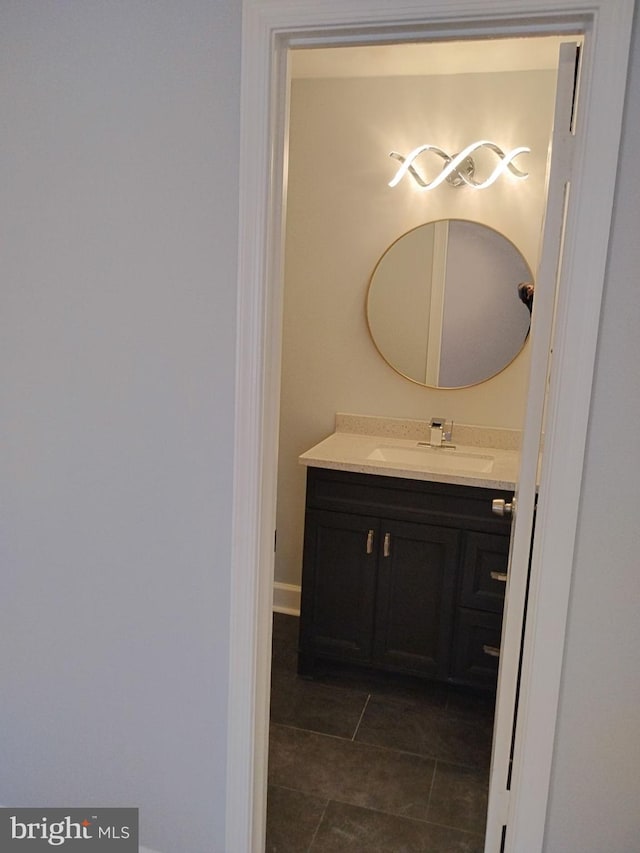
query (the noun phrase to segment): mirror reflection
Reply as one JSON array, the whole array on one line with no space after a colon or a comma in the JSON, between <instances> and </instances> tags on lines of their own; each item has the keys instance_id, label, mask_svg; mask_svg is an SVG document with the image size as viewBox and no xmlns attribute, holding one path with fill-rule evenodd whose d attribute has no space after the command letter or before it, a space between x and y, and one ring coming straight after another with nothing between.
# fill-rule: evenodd
<instances>
[{"instance_id":1,"label":"mirror reflection","mask_svg":"<svg viewBox=\"0 0 640 853\"><path fill-rule=\"evenodd\" d=\"M367 321L374 344L388 364L405 377L424 386L442 388L465 387L483 382L503 370L521 351L529 331L533 286L532 273L521 253L507 238L487 226L471 221L454 219L426 223L404 234L389 247L377 263L370 281L367 299Z\"/></svg>"}]
</instances>

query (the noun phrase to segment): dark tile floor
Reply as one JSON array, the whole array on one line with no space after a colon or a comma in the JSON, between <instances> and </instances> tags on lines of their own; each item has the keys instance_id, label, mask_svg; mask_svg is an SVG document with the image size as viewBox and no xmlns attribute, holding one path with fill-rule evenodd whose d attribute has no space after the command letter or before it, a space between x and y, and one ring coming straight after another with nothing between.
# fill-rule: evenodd
<instances>
[{"instance_id":1,"label":"dark tile floor","mask_svg":"<svg viewBox=\"0 0 640 853\"><path fill-rule=\"evenodd\" d=\"M274 614L268 806L266 850L270 853L367 853L390 850L399 853L481 853L483 848L493 716L493 700L457 692L442 685L381 675L327 665L312 682L296 676L297 617Z\"/></svg>"}]
</instances>

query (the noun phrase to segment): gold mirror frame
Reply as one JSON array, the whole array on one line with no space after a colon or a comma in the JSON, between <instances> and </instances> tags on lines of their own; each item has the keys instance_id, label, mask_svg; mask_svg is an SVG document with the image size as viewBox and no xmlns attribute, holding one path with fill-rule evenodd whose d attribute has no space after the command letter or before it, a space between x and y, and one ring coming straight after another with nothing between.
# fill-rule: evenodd
<instances>
[{"instance_id":1,"label":"gold mirror frame","mask_svg":"<svg viewBox=\"0 0 640 853\"><path fill-rule=\"evenodd\" d=\"M394 371L408 380L423 387L447 390L472 387L492 379L509 367L522 351L528 338L531 309L517 286L525 282L533 289L533 279L530 267L515 244L498 231L482 223L464 219L448 219L424 223L400 235L385 251L377 261L368 284L365 306L366 321L371 339L380 356ZM438 378L441 370L440 363L445 335L445 282L449 293L449 341L445 343L454 366L453 373L467 370L468 361L464 360L465 350L476 348L472 362L487 337L486 323L497 321L499 337L490 336L499 345L486 358L497 362L483 376L471 373L472 381L441 385L427 380L429 370L428 341L418 343L426 351L419 356L420 365L424 356L425 382L400 366L382 338L395 334L394 317L401 319L403 328L413 325L413 335L424 335L421 323L416 321L426 309L422 306L403 316L398 310L397 296L411 288L410 297L414 300L413 272L402 271L402 253L398 253L398 247L404 239L403 252L415 251L411 243L421 239L426 228L433 229L433 249L426 248L421 260L438 273L440 296L435 298L430 281L427 290L418 293L420 299L429 301L428 317L432 316L431 308L434 300L436 305L434 332ZM455 280L457 265L468 263L473 250L473 275L483 274L485 281L480 284L490 296L490 300L475 300L480 309L473 317L474 305L468 304L465 280ZM374 287L387 287L386 305L391 308L388 322L383 308L383 322L379 316L372 321ZM395 253L396 267L391 285L381 278L381 272ZM460 340L465 322L472 322L472 338ZM462 308L457 340L451 339L451 329L456 330L456 312ZM455 240L450 244L451 225L454 229ZM387 327L383 336L380 332L381 322ZM450 262L454 271L449 274Z\"/></svg>"}]
</instances>

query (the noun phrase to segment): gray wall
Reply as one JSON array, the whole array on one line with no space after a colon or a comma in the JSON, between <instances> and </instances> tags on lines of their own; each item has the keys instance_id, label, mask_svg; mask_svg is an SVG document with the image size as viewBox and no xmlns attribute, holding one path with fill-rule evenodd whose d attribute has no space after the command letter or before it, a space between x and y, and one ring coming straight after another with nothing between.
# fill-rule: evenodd
<instances>
[{"instance_id":1,"label":"gray wall","mask_svg":"<svg viewBox=\"0 0 640 853\"><path fill-rule=\"evenodd\" d=\"M640 263L640 177L636 167L640 153L640 29L636 20L623 140L596 371L570 609L545 852L554 853L636 853L640 848L640 529L637 518L640 506Z\"/></svg>"},{"instance_id":2,"label":"gray wall","mask_svg":"<svg viewBox=\"0 0 640 853\"><path fill-rule=\"evenodd\" d=\"M0 801L9 804L139 804L144 844L172 853L237 853L223 848L229 567L237 178L232 156L238 141L239 0L72 0L49 2L1 1L0 10L0 99L2 114L2 304L1 317L2 509ZM636 853L640 836L640 742L638 528L640 446L638 246L640 125L640 43L636 28L634 64L601 335L571 606L546 846L546 853Z\"/></svg>"},{"instance_id":3,"label":"gray wall","mask_svg":"<svg viewBox=\"0 0 640 853\"><path fill-rule=\"evenodd\" d=\"M144 845L173 853L223 851L229 583L234 324L237 239L237 178L234 152L238 149L240 2L236 0L50 0L2 0L0 7L0 112L2 116L1 291L2 530L0 760L0 802L9 805L139 805Z\"/></svg>"}]
</instances>

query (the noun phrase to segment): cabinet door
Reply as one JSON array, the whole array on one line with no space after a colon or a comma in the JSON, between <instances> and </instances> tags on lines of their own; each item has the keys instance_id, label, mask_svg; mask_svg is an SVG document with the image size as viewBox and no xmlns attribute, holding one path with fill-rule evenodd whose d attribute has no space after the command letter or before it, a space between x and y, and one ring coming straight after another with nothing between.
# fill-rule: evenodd
<instances>
[{"instance_id":1,"label":"cabinet door","mask_svg":"<svg viewBox=\"0 0 640 853\"><path fill-rule=\"evenodd\" d=\"M378 519L343 513L308 510L305 525L299 671L303 674L311 674L315 655L356 662L369 662L371 658L378 537Z\"/></svg>"},{"instance_id":2,"label":"cabinet door","mask_svg":"<svg viewBox=\"0 0 640 853\"><path fill-rule=\"evenodd\" d=\"M453 608L460 533L455 529L419 524L382 521L380 527L382 552L379 556L378 581L374 651L374 660L389 669L442 678L447 677L451 640Z\"/></svg>"}]
</instances>

